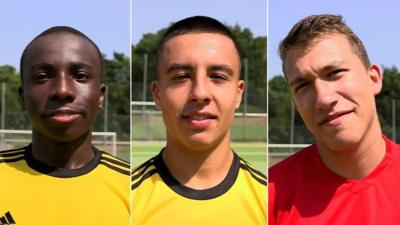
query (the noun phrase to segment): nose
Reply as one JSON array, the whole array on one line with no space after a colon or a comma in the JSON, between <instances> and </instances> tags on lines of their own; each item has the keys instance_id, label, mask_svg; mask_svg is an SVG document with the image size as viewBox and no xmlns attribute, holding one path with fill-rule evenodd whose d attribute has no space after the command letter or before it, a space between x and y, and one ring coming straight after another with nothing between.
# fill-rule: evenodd
<instances>
[{"instance_id":1,"label":"nose","mask_svg":"<svg viewBox=\"0 0 400 225\"><path fill-rule=\"evenodd\" d=\"M210 92L210 88L209 83L207 80L206 76L196 76L193 82L192 81L191 100L194 102L204 103L208 103L211 99Z\"/></svg>"},{"instance_id":2,"label":"nose","mask_svg":"<svg viewBox=\"0 0 400 225\"><path fill-rule=\"evenodd\" d=\"M60 73L55 79L53 79L52 87L52 91L50 97L52 100L57 101L68 102L72 102L75 98L75 89L73 84L73 80L68 74L64 73Z\"/></svg>"},{"instance_id":3,"label":"nose","mask_svg":"<svg viewBox=\"0 0 400 225\"><path fill-rule=\"evenodd\" d=\"M315 97L316 102L316 106L318 110L324 110L329 109L336 105L339 99L339 95L336 90L335 88L330 82L326 81L316 81L315 87L316 91L316 95Z\"/></svg>"}]
</instances>

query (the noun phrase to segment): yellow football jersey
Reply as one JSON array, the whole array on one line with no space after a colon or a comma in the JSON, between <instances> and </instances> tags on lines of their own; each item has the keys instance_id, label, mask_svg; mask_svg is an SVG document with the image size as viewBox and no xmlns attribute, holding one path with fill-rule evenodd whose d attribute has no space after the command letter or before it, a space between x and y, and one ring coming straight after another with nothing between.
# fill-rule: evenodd
<instances>
[{"instance_id":1,"label":"yellow football jersey","mask_svg":"<svg viewBox=\"0 0 400 225\"><path fill-rule=\"evenodd\" d=\"M206 225L219 225L223 224L236 225L265 225L267 218L266 212L267 190L267 181L265 175L249 166L250 165L234 153L234 159L228 174L222 182L216 186L209 189L201 190L196 190L183 185L176 180L169 172L163 161L160 154L146 162L133 171L132 178L132 224L137 225Z\"/></svg>"},{"instance_id":2,"label":"yellow football jersey","mask_svg":"<svg viewBox=\"0 0 400 225\"><path fill-rule=\"evenodd\" d=\"M93 147L94 151L94 157L86 166L76 169L54 168L34 159L31 152L31 146L24 148L0 152L0 224L33 225L103 225L116 224L121 225L130 223L130 187L130 165L125 162L106 153L100 151Z\"/></svg>"}]
</instances>

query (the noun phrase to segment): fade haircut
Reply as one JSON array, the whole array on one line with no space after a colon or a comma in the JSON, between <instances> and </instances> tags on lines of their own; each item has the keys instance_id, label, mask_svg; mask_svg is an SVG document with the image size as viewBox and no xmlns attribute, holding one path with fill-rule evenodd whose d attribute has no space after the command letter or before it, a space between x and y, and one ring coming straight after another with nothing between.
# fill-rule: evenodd
<instances>
[{"instance_id":1,"label":"fade haircut","mask_svg":"<svg viewBox=\"0 0 400 225\"><path fill-rule=\"evenodd\" d=\"M75 35L89 41L89 43L93 45L97 53L99 59L100 65L100 77L102 80L103 66L104 62L103 61L103 57L100 50L96 44L87 36L78 30L74 28L67 26L54 26L44 31L34 38L25 48L22 54L20 61L20 74L21 82L23 82L23 66L25 62L25 58L27 54L31 49L31 48L35 41L41 37L48 35L60 33L66 33Z\"/></svg>"},{"instance_id":2,"label":"fade haircut","mask_svg":"<svg viewBox=\"0 0 400 225\"><path fill-rule=\"evenodd\" d=\"M363 64L365 68L369 69L370 65L370 61L366 50L362 42L352 30L345 23L340 15L323 14L319 15L312 15L304 18L295 24L284 39L283 39L279 45L279 54L282 61L282 69L285 74L285 61L289 50L296 47L305 48L310 46L315 43L314 41L319 38L322 38L327 35L336 34L340 34L344 36L348 41L351 46L354 53L359 57Z\"/></svg>"},{"instance_id":3,"label":"fade haircut","mask_svg":"<svg viewBox=\"0 0 400 225\"><path fill-rule=\"evenodd\" d=\"M159 43L157 49L156 56L157 72L159 64L160 57L164 49L166 43L171 39L177 36L192 33L213 33L223 35L227 37L232 40L236 49L239 58L240 60L239 46L234 36L227 26L226 26L217 20L213 18L205 16L192 16L194 17L189 17L179 21L170 26L164 34L161 39Z\"/></svg>"}]
</instances>

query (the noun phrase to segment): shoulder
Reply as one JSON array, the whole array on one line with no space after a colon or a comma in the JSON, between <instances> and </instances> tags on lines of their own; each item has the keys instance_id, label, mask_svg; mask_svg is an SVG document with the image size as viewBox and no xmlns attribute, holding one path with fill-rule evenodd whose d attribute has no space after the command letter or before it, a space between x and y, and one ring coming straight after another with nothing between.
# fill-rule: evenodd
<instances>
[{"instance_id":1,"label":"shoulder","mask_svg":"<svg viewBox=\"0 0 400 225\"><path fill-rule=\"evenodd\" d=\"M239 168L244 172L249 174L253 180L262 185L267 186L267 178L265 174L260 171L255 169L252 165L243 159L244 158L239 157Z\"/></svg>"},{"instance_id":2,"label":"shoulder","mask_svg":"<svg viewBox=\"0 0 400 225\"><path fill-rule=\"evenodd\" d=\"M314 167L319 163L314 163L319 160L318 150L317 152L317 146L314 144L303 149L290 156L271 167L268 172L269 176L269 192L271 196L277 189L282 190L283 188L286 192L295 191L296 187L302 183L304 183L307 178L307 171L310 170L319 169Z\"/></svg>"},{"instance_id":3,"label":"shoulder","mask_svg":"<svg viewBox=\"0 0 400 225\"><path fill-rule=\"evenodd\" d=\"M103 165L112 170L121 174L128 176L130 175L130 164L127 162L117 157L103 151L99 151L101 156L99 164Z\"/></svg>"},{"instance_id":4,"label":"shoulder","mask_svg":"<svg viewBox=\"0 0 400 225\"><path fill-rule=\"evenodd\" d=\"M157 173L157 169L155 165L155 157L152 158L143 163L139 166L133 169L132 174L132 185L131 189L133 190L137 188L144 181L152 176Z\"/></svg>"},{"instance_id":5,"label":"shoulder","mask_svg":"<svg viewBox=\"0 0 400 225\"><path fill-rule=\"evenodd\" d=\"M288 177L290 173L295 173L303 170L305 163L307 163L315 154L317 157L317 148L315 144L314 144L300 150L294 154L289 156L276 164L269 169L270 182L272 182L282 176Z\"/></svg>"}]
</instances>

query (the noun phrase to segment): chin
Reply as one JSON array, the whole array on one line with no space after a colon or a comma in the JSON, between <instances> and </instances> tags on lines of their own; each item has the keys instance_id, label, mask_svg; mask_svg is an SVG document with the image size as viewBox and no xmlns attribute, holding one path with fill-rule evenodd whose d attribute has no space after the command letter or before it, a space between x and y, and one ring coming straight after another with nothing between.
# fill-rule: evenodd
<instances>
[{"instance_id":1,"label":"chin","mask_svg":"<svg viewBox=\"0 0 400 225\"><path fill-rule=\"evenodd\" d=\"M352 134L339 134L323 139L318 139L321 140L317 142L324 145L328 147L330 149L336 152L343 152L351 149L355 146L356 146L361 142L361 138L356 135Z\"/></svg>"},{"instance_id":2,"label":"chin","mask_svg":"<svg viewBox=\"0 0 400 225\"><path fill-rule=\"evenodd\" d=\"M199 135L193 135L189 137L188 136L185 143L193 149L199 150L201 150L199 151L208 149L214 145L215 145L216 141L214 138L209 138Z\"/></svg>"}]
</instances>

